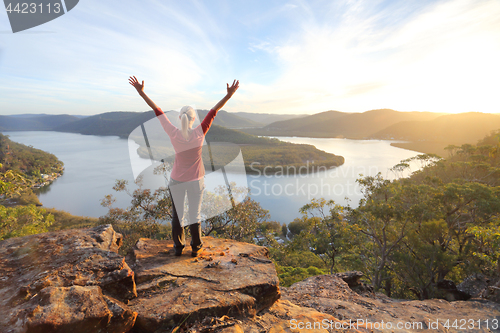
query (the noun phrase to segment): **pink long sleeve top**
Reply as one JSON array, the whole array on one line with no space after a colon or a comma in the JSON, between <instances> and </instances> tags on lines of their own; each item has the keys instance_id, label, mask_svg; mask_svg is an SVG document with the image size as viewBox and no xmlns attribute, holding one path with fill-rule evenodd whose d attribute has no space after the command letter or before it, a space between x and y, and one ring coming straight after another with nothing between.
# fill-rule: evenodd
<instances>
[{"instance_id":1,"label":"pink long sleeve top","mask_svg":"<svg viewBox=\"0 0 500 333\"><path fill-rule=\"evenodd\" d=\"M187 141L182 135L182 131L172 124L161 109L157 107L154 111L161 124L165 131L169 136L175 151L175 158L173 168L171 174L171 178L177 181L184 182L197 180L201 178L205 175L205 170L202 158L202 146L204 141L205 135L209 129L218 111L211 109L200 124L192 130Z\"/></svg>"}]
</instances>

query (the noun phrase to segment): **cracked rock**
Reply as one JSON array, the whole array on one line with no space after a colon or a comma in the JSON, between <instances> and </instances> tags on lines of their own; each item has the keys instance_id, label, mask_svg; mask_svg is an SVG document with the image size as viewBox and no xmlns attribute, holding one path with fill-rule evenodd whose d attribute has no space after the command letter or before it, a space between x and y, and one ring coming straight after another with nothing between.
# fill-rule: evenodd
<instances>
[{"instance_id":1,"label":"cracked rock","mask_svg":"<svg viewBox=\"0 0 500 333\"><path fill-rule=\"evenodd\" d=\"M127 261L135 272L138 292L138 297L130 301L129 307L138 314L134 332L153 332L174 322L180 322L185 318L192 322L200 320L208 316L239 315L253 315L259 311L272 305L280 296L277 277L274 265L269 259L267 248L251 244L209 237L203 237L204 247L199 253L197 260L193 260L188 249L181 257L174 256L173 242L148 239L140 239L127 257ZM217 257L217 261L209 261L212 257ZM238 265L233 264L236 257ZM206 269L208 264L212 269Z\"/></svg>"}]
</instances>

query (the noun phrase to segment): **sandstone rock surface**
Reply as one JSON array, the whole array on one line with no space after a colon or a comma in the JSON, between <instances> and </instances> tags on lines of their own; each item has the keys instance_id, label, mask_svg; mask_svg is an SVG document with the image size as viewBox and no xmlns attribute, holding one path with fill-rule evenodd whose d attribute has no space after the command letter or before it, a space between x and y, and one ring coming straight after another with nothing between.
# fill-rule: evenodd
<instances>
[{"instance_id":1,"label":"sandstone rock surface","mask_svg":"<svg viewBox=\"0 0 500 333\"><path fill-rule=\"evenodd\" d=\"M319 275L297 283L288 288L282 288L282 298L300 306L310 307L344 321L361 321L374 323L389 322L393 325L393 329L385 329L389 332L418 332L424 330L436 332L457 332L461 331L488 332L500 332L500 304L480 299L474 299L467 301L457 301L451 302L441 299L433 299L421 301L417 300L403 300L393 299L379 293L360 295L350 289L347 283L337 276L331 275ZM448 320L451 325L458 318L458 328L449 327L448 329L442 325ZM399 329L395 327L398 322L409 323L414 326ZM365 325L365 327L359 325L359 330L369 329L374 326ZM429 327L438 320L439 326L435 328ZM467 329L467 325L475 325L475 330ZM464 323L462 319L467 321L462 330L458 329ZM485 327L488 319L489 328ZM478 320L482 324L480 329ZM418 329L420 324L423 329Z\"/></svg>"},{"instance_id":2,"label":"sandstone rock surface","mask_svg":"<svg viewBox=\"0 0 500 333\"><path fill-rule=\"evenodd\" d=\"M129 307L139 314L134 328L134 332L151 332L168 327L185 319L190 322L200 321L206 317L229 315L244 316L253 315L259 311L272 305L280 296L274 263L269 259L267 248L251 244L209 237L203 237L204 246L197 258L192 258L188 249L181 257L174 256L173 242L147 239L140 239L126 258L136 275L138 297L129 303Z\"/></svg>"},{"instance_id":3,"label":"sandstone rock surface","mask_svg":"<svg viewBox=\"0 0 500 333\"><path fill-rule=\"evenodd\" d=\"M133 272L122 257L116 253L122 242L122 235L115 232L111 225L103 225L90 229L73 229L8 239L0 242L0 319L0 333L29 332L60 332L65 331L64 327L74 326L77 331L79 323L107 327L106 332L119 332L132 327L136 314L127 309L119 310L122 303L137 296ZM120 314L125 316L118 325L121 329L113 327L117 322L112 319L114 314ZM71 319L71 313L80 314ZM129 323L123 326L124 321Z\"/></svg>"},{"instance_id":4,"label":"sandstone rock surface","mask_svg":"<svg viewBox=\"0 0 500 333\"><path fill-rule=\"evenodd\" d=\"M330 329L330 323L339 323L339 320L328 314L322 313L312 308L302 307L285 300L280 299L274 303L271 307L259 312L255 317L249 317L237 318L225 316L218 318L205 318L204 320L189 327L193 332L241 333L259 333L263 332L282 333L300 332L317 333L334 332L338 333L343 332L357 332L357 330L347 329ZM317 323L315 328L307 329L306 327L300 328L301 323Z\"/></svg>"}]
</instances>

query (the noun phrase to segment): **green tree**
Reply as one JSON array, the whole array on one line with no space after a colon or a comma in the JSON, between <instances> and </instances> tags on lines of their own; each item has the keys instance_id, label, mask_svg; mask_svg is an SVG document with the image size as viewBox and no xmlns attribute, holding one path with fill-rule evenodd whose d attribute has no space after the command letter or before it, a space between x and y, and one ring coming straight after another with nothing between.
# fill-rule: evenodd
<instances>
[{"instance_id":1,"label":"green tree","mask_svg":"<svg viewBox=\"0 0 500 333\"><path fill-rule=\"evenodd\" d=\"M48 227L53 223L54 219L51 214L47 214L45 210L34 205L23 206L5 207L4 205L9 199L16 198L27 192L31 192L30 183L21 173L12 170L8 170L0 173L0 240L13 237L17 237L46 232ZM2 168L2 164L0 164L0 169Z\"/></svg>"},{"instance_id":2,"label":"green tree","mask_svg":"<svg viewBox=\"0 0 500 333\"><path fill-rule=\"evenodd\" d=\"M213 235L220 237L232 239L240 241L251 242L256 235L258 230L264 233L273 233L274 231L265 227L269 224L269 213L261 207L259 203L253 200L248 197L236 205L232 206L230 197L226 193L226 186L218 186L213 193L209 192L205 193L201 212L207 216L213 216L202 222L202 230L206 236ZM233 197L238 197L245 193L249 190L242 187L236 187L234 183L230 184ZM232 207L229 209L224 209L224 207Z\"/></svg>"},{"instance_id":3,"label":"green tree","mask_svg":"<svg viewBox=\"0 0 500 333\"><path fill-rule=\"evenodd\" d=\"M500 221L497 219L485 225L479 226L470 226L467 231L474 236L473 240L475 244L473 255L479 260L481 264L480 266L483 273L489 276L500 276Z\"/></svg>"},{"instance_id":4,"label":"green tree","mask_svg":"<svg viewBox=\"0 0 500 333\"><path fill-rule=\"evenodd\" d=\"M499 174L495 164L498 160L498 151L492 147L464 145L455 149L454 155L446 160L430 159L424 155L416 158L427 163L422 170L414 173L408 178L403 178L392 181L385 180L380 177L367 177L359 180L365 195L358 208L352 210L351 222L359 225L367 240L362 246L367 256L367 269L375 287L380 288L384 279L391 286L390 280L398 278L400 296L405 288L411 290L417 298L436 297L439 293L436 285L445 278L461 278L478 269L478 260L472 255L480 242L471 232L473 226L479 228L497 220L500 209L500 193L497 184ZM402 173L409 167L409 161L404 161L393 168Z\"/></svg>"},{"instance_id":5,"label":"green tree","mask_svg":"<svg viewBox=\"0 0 500 333\"><path fill-rule=\"evenodd\" d=\"M353 258L348 256L353 251L357 244L359 230L357 226L351 224L345 219L344 212L344 207L338 205L332 200L327 201L322 198L320 199L312 199L311 203L305 205L299 210L303 215L304 220L308 220L311 227L307 232L310 235L309 240L309 245L313 252L319 256L330 269L330 275L336 271L336 258L341 256L352 261Z\"/></svg>"},{"instance_id":6,"label":"green tree","mask_svg":"<svg viewBox=\"0 0 500 333\"><path fill-rule=\"evenodd\" d=\"M400 188L400 184L382 178L379 172L375 177L369 176L357 180L361 186L364 196L357 209L351 210L349 217L350 223L357 226L360 233L365 235L366 242L363 242L361 246L365 254L365 260L367 267L371 272L370 276L373 285L376 290L380 288L383 281L388 278L386 270L392 253L403 239L406 235L409 219L406 208L397 193Z\"/></svg>"},{"instance_id":7,"label":"green tree","mask_svg":"<svg viewBox=\"0 0 500 333\"><path fill-rule=\"evenodd\" d=\"M18 237L30 235L48 231L48 227L53 223L54 219L51 214L46 214L45 209L38 208L34 205L11 207L6 207L0 204L0 240L2 240L13 237Z\"/></svg>"},{"instance_id":8,"label":"green tree","mask_svg":"<svg viewBox=\"0 0 500 333\"><path fill-rule=\"evenodd\" d=\"M436 286L437 282L443 279L441 276L444 271L450 272L456 264L458 255L446 249L450 240L450 236L448 226L444 220L432 220L423 222L414 230L408 233L403 242L404 245L394 252L392 259L391 269L403 283L397 293L400 297L405 295L405 290L410 290L416 298L421 299L433 298L438 296L438 291Z\"/></svg>"},{"instance_id":9,"label":"green tree","mask_svg":"<svg viewBox=\"0 0 500 333\"><path fill-rule=\"evenodd\" d=\"M112 195L108 195L101 201L101 205L109 209L107 214L99 218L99 224L111 224L115 230L124 236L123 245L119 250L121 254L126 254L131 247L142 237L160 239L169 239L171 234L171 230L169 222L172 217L172 204L168 188L159 188L153 192L149 189L144 189L142 183L142 179L138 178L135 183L137 187L134 191L130 191L127 180L117 180L113 188L116 192L121 192L125 193L131 197L131 205L125 209L112 206L117 201Z\"/></svg>"},{"instance_id":10,"label":"green tree","mask_svg":"<svg viewBox=\"0 0 500 333\"><path fill-rule=\"evenodd\" d=\"M31 182L27 179L19 172L12 170L7 170L4 172L0 172L0 203L3 203L7 200L12 198L21 196L24 193L30 191ZM4 167L0 162L0 170Z\"/></svg>"}]
</instances>

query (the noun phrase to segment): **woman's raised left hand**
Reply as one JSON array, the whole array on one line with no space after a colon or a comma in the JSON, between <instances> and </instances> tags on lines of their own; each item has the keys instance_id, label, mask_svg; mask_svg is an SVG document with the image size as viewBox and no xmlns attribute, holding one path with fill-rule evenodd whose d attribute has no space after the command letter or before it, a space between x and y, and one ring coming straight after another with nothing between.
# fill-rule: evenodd
<instances>
[{"instance_id":1,"label":"woman's raised left hand","mask_svg":"<svg viewBox=\"0 0 500 333\"><path fill-rule=\"evenodd\" d=\"M143 92L144 90L144 81L142 81L142 84L140 84L135 76L130 76L129 79L129 83L137 90L139 94Z\"/></svg>"},{"instance_id":2,"label":"woman's raised left hand","mask_svg":"<svg viewBox=\"0 0 500 333\"><path fill-rule=\"evenodd\" d=\"M227 86L227 95L230 97L234 94L239 87L239 80L234 80L232 86L230 87L228 83Z\"/></svg>"}]
</instances>

